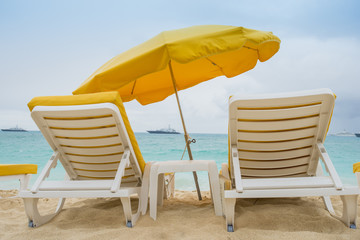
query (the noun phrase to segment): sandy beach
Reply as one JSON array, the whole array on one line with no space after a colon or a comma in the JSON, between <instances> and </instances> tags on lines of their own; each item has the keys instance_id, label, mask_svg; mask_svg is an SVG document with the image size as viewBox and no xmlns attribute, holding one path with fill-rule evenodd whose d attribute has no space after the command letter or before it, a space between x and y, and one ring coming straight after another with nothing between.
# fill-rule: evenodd
<instances>
[{"instance_id":1,"label":"sandy beach","mask_svg":"<svg viewBox=\"0 0 360 240\"><path fill-rule=\"evenodd\" d=\"M203 192L204 200L199 202L195 192L183 191L176 191L175 197L164 202L164 206L158 208L158 216L156 221L150 218L149 212L140 218L134 228L126 228L120 200L114 198L100 199L67 199L63 211L49 223L38 228L32 229L27 227L27 220L24 210L22 199L16 198L0 199L0 239L132 239L310 239L336 239L353 240L360 239L360 229L354 230L348 228L341 222L331 217L324 207L322 200L317 197L273 199L258 199L238 200L236 206L235 233L226 232L224 218L215 216L208 192ZM49 212L56 207L57 199L42 199L39 204L44 213ZM334 207L337 212L341 211L342 205L340 198L332 198ZM16 190L0 191L0 196L5 197L16 194ZM133 203L133 210L137 205L136 199Z\"/></svg>"}]
</instances>

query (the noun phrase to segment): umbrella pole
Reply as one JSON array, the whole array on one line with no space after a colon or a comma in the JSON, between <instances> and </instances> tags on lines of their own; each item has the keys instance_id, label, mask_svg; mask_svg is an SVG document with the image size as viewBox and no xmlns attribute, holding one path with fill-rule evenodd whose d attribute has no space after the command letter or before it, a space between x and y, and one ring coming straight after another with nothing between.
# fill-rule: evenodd
<instances>
[{"instance_id":1,"label":"umbrella pole","mask_svg":"<svg viewBox=\"0 0 360 240\"><path fill-rule=\"evenodd\" d=\"M190 146L190 139L186 129L185 123L182 112L178 95L175 79L171 63L171 60L169 63L169 67L172 80L174 88L178 106L180 114L183 127L184 131L184 136L186 144L187 150L189 157L190 160L193 160L193 158ZM201 194L198 182L197 174L194 170L193 172L193 175L196 187L198 198L200 200L202 200Z\"/></svg>"}]
</instances>

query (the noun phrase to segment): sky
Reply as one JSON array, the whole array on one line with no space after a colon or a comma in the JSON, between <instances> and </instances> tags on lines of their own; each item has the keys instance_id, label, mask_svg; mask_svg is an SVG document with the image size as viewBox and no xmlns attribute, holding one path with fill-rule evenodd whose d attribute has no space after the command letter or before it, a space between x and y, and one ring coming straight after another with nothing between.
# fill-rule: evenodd
<instances>
[{"instance_id":1,"label":"sky","mask_svg":"<svg viewBox=\"0 0 360 240\"><path fill-rule=\"evenodd\" d=\"M213 24L239 26L258 30L271 31L282 40L279 52L269 60L263 63L259 62L255 68L234 78L220 77L179 92L181 104L188 132L193 133L227 133L228 109L228 99L230 95L284 92L321 88L330 88L337 96L330 132L335 133L342 131L360 132L360 30L360 1L342 0L299 0L251 1L233 0L213 1L195 0L113 1L104 0L94 1L69 0L35 1L0 0L0 128L19 126L29 130L38 130L31 118L26 104L35 96L69 95L98 68L113 57L147 40L161 32L196 25ZM182 132L181 122L174 95L170 95L165 101L144 106L134 101L124 104L134 132L140 132L169 126Z\"/></svg>"}]
</instances>

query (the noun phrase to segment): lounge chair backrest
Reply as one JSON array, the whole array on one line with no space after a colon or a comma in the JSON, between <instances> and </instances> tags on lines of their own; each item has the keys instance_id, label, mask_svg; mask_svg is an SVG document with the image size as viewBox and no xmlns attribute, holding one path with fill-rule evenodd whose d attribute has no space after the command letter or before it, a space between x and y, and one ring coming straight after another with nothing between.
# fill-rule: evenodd
<instances>
[{"instance_id":1,"label":"lounge chair backrest","mask_svg":"<svg viewBox=\"0 0 360 240\"><path fill-rule=\"evenodd\" d=\"M60 153L60 160L70 178L74 180L107 179L113 179L117 171L121 159L125 149L130 149L130 166L127 167L122 182L128 182L141 181L142 174L122 118L118 108L114 103L100 103L96 104L67 106L36 106L32 111L31 115L53 150Z\"/></svg>"},{"instance_id":2,"label":"lounge chair backrest","mask_svg":"<svg viewBox=\"0 0 360 240\"><path fill-rule=\"evenodd\" d=\"M317 142L324 142L328 127L330 122L334 105L335 95L328 89L321 89L317 90L268 95L238 96L234 96L230 98L229 110L229 138L231 148L236 147L240 163L241 175L244 178L294 177L301 176L308 176L315 175L318 164L319 155L315 147ZM231 173L233 178L233 166L231 162L229 164Z\"/></svg>"}]
</instances>

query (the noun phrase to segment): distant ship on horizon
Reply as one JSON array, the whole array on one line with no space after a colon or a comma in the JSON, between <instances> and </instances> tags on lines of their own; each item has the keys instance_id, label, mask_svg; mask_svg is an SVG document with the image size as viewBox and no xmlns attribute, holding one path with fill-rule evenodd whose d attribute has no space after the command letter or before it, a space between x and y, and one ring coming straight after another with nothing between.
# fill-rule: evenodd
<instances>
[{"instance_id":1,"label":"distant ship on horizon","mask_svg":"<svg viewBox=\"0 0 360 240\"><path fill-rule=\"evenodd\" d=\"M360 133L355 133L356 138L357 137L360 137Z\"/></svg>"},{"instance_id":2,"label":"distant ship on horizon","mask_svg":"<svg viewBox=\"0 0 360 240\"><path fill-rule=\"evenodd\" d=\"M1 131L12 132L26 132L28 131L22 128L19 128L17 125L16 127L5 129L1 129Z\"/></svg>"},{"instance_id":3,"label":"distant ship on horizon","mask_svg":"<svg viewBox=\"0 0 360 240\"><path fill-rule=\"evenodd\" d=\"M340 136L353 136L356 134L349 132L348 132L345 130L344 130L340 132L333 135Z\"/></svg>"},{"instance_id":4,"label":"distant ship on horizon","mask_svg":"<svg viewBox=\"0 0 360 240\"><path fill-rule=\"evenodd\" d=\"M157 130L147 130L148 133L155 134L180 134L180 132L178 132L174 129L171 128L169 124L169 127L167 129L165 128Z\"/></svg>"}]
</instances>

